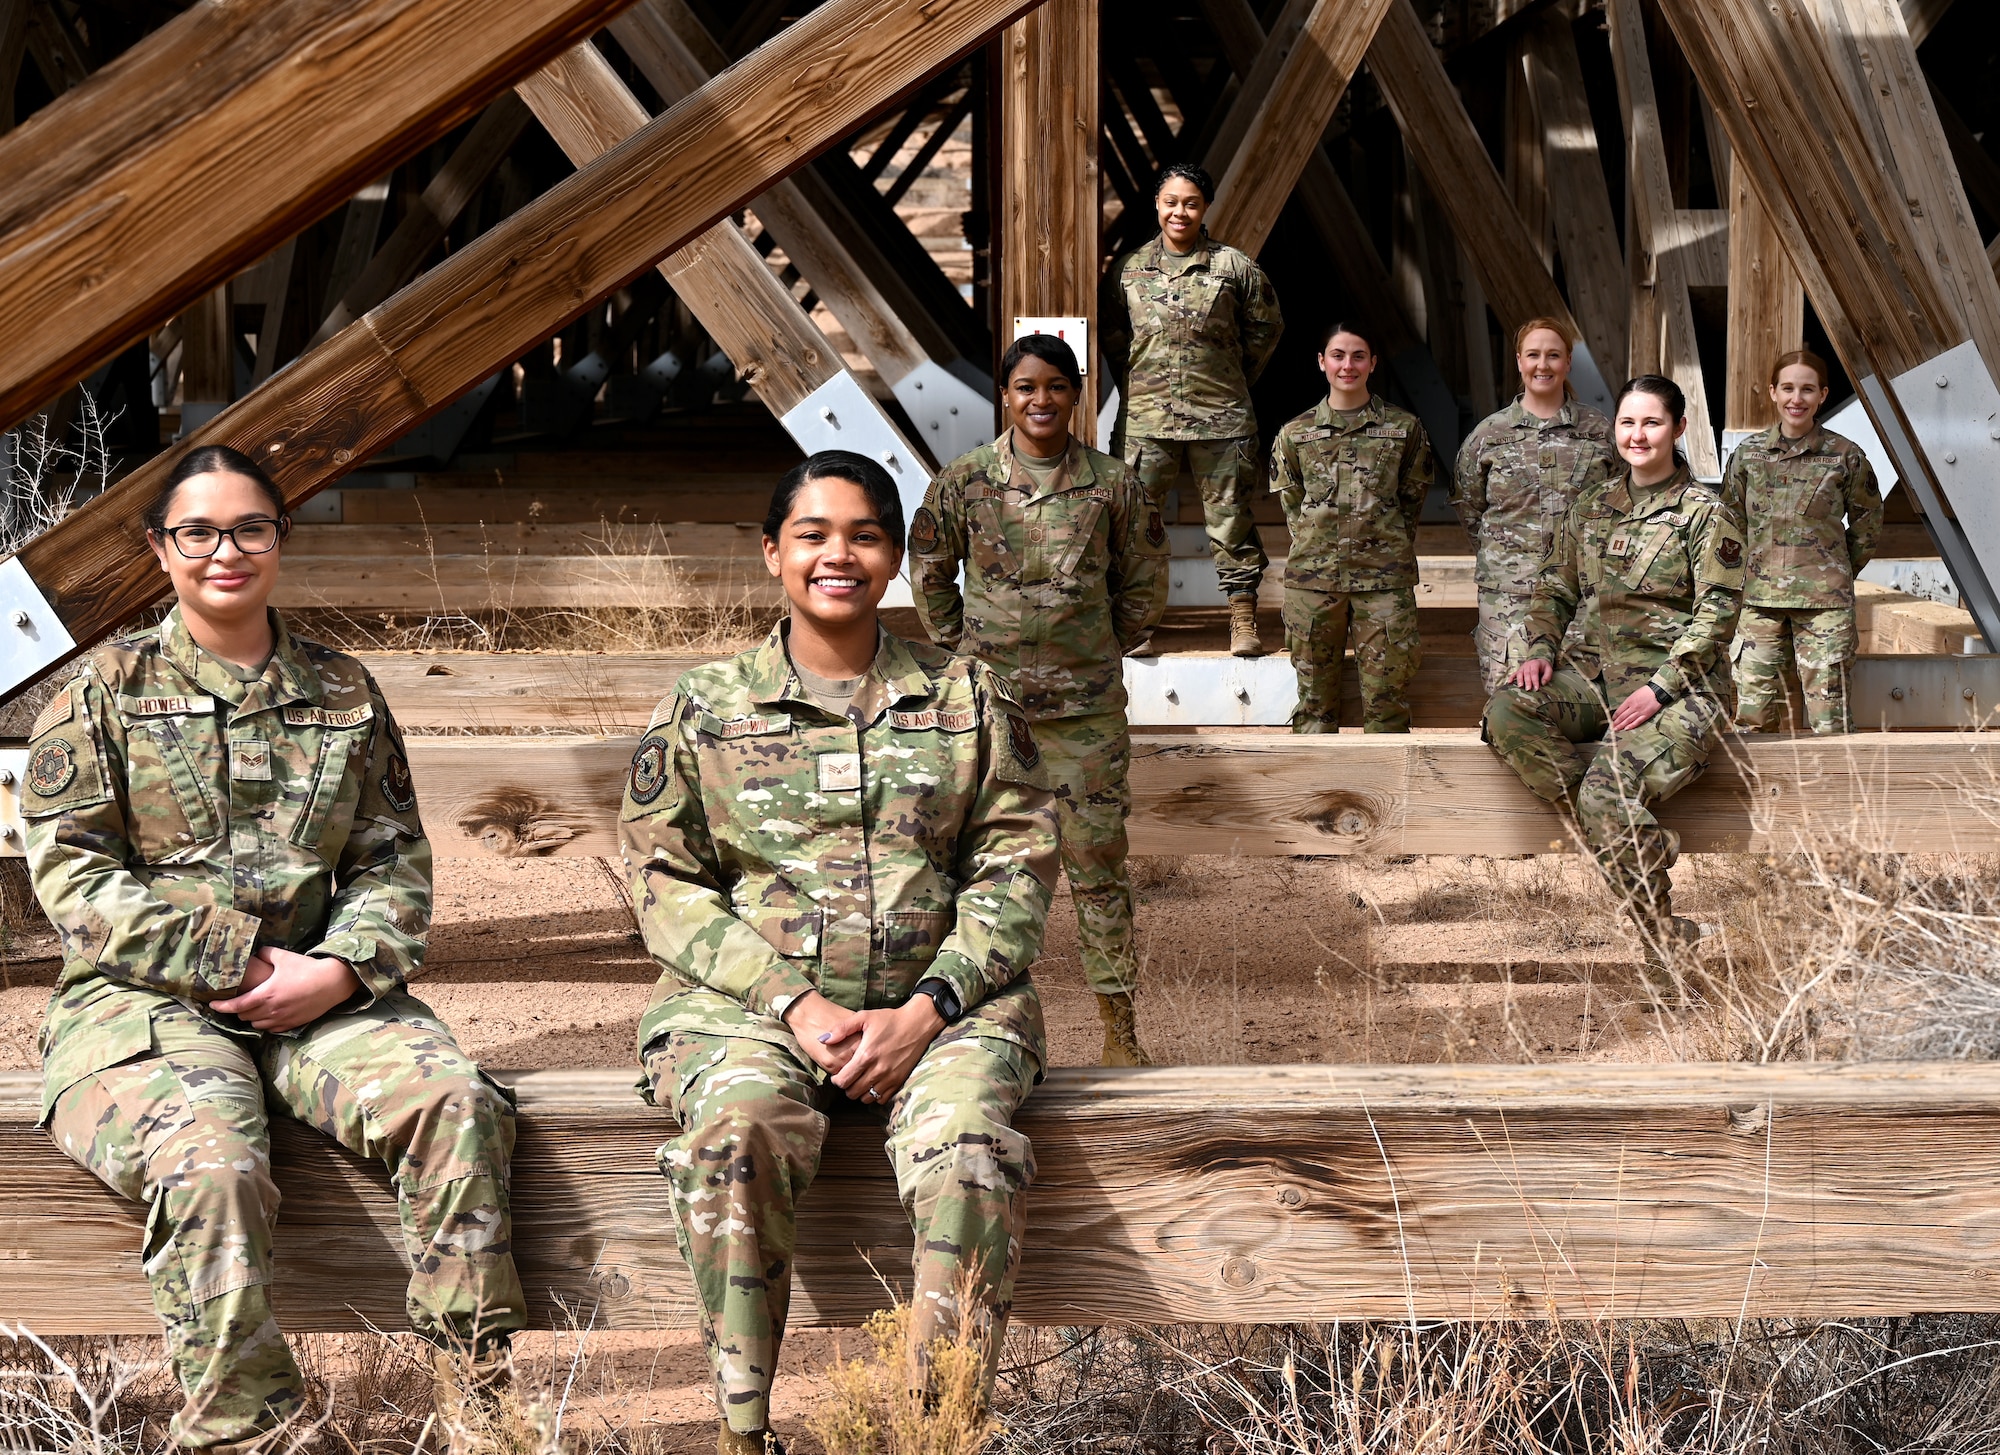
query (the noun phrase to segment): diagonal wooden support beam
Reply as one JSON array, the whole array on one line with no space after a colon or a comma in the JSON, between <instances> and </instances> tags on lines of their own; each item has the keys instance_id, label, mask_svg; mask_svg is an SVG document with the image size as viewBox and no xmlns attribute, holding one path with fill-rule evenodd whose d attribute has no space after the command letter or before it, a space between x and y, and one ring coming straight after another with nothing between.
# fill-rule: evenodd
<instances>
[{"instance_id":1,"label":"diagonal wooden support beam","mask_svg":"<svg viewBox=\"0 0 2000 1455\"><path fill-rule=\"evenodd\" d=\"M450 130L511 84L598 27L623 0L470 0L442 5L390 0L274 0L258 5L201 4L187 10L0 140L0 337L0 429L133 340L147 334L389 168Z\"/></svg>"},{"instance_id":2,"label":"diagonal wooden support beam","mask_svg":"<svg viewBox=\"0 0 2000 1455\"><path fill-rule=\"evenodd\" d=\"M1471 263L1487 301L1505 329L1511 331L1535 316L1548 316L1574 323L1570 308L1541 259L1538 247L1517 213L1497 171L1410 0L1397 0L1388 7L1367 54L1369 67L1398 121L1403 137ZM1576 389L1587 402L1607 410L1612 406L1601 370L1617 366L1580 353L1572 373Z\"/></svg>"},{"instance_id":3,"label":"diagonal wooden support beam","mask_svg":"<svg viewBox=\"0 0 2000 1455\"><path fill-rule=\"evenodd\" d=\"M446 405L627 279L685 245L921 79L958 60L1025 9L1025 0L832 0L582 170L533 201L222 415L185 444L225 443L257 452L293 503L304 499ZM177 453L153 460L0 565L0 586L12 586L8 607L29 614L0 657L0 686L11 690L115 627L158 596L162 579L146 547L141 518Z\"/></svg>"},{"instance_id":4,"label":"diagonal wooden support beam","mask_svg":"<svg viewBox=\"0 0 2000 1455\"><path fill-rule=\"evenodd\" d=\"M1756 0L1662 0L1662 8L1730 139L1733 165L1762 201L1860 393L1875 430L1916 501L1986 639L2000 642L2000 518L1991 487L2000 459L1989 422L2000 410L2000 296L1899 8L1885 0L1833 0L1771 8Z\"/></svg>"},{"instance_id":5,"label":"diagonal wooden support beam","mask_svg":"<svg viewBox=\"0 0 2000 1455\"><path fill-rule=\"evenodd\" d=\"M349 287L336 300L307 346L320 345L419 274L424 262L507 155L531 118L527 107L512 92L495 98L425 189L419 199Z\"/></svg>"},{"instance_id":6,"label":"diagonal wooden support beam","mask_svg":"<svg viewBox=\"0 0 2000 1455\"><path fill-rule=\"evenodd\" d=\"M1636 329L1632 373L1661 372L1674 379L1687 398L1687 431L1683 445L1696 476L1719 478L1722 466L1697 346L1683 245L1680 211L1675 207L1639 0L1609 0L1606 11L1622 108L1626 119L1628 183L1636 229L1634 267L1650 277L1651 297L1645 304L1659 312L1661 357L1639 357ZM1640 257L1650 256L1650 270L1640 270Z\"/></svg>"},{"instance_id":7,"label":"diagonal wooden support beam","mask_svg":"<svg viewBox=\"0 0 2000 1455\"><path fill-rule=\"evenodd\" d=\"M924 444L941 463L990 438L994 422L990 380L983 365L972 365L935 329L920 337L904 316L923 311L913 298L892 299L811 200L796 176L781 180L750 203L760 222L859 347L922 434ZM611 23L610 32L666 104L676 104L708 82L727 62L684 0L642 0Z\"/></svg>"},{"instance_id":8,"label":"diagonal wooden support beam","mask_svg":"<svg viewBox=\"0 0 2000 1455\"><path fill-rule=\"evenodd\" d=\"M1225 173L1220 179L1207 222L1213 235L1255 257L1261 250L1354 73L1394 0L1316 0L1268 91L1263 94ZM1246 86L1238 105L1255 94Z\"/></svg>"}]
</instances>

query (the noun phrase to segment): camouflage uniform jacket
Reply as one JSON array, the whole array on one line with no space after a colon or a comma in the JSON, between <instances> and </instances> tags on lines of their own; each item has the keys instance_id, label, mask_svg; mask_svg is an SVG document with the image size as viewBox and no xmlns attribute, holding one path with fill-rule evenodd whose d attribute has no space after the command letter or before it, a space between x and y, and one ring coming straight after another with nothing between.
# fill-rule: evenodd
<instances>
[{"instance_id":1,"label":"camouflage uniform jacket","mask_svg":"<svg viewBox=\"0 0 2000 1455\"><path fill-rule=\"evenodd\" d=\"M1526 624L1527 658L1552 662L1581 595L1594 590L1597 602L1589 643L1601 656L1605 693L1614 707L1641 686L1651 684L1679 698L1696 692L1733 701L1727 651L1740 613L1744 570L1744 525L1731 499L1693 481L1684 467L1651 489L1635 487L1627 474L1586 486L1568 513L1547 566L1539 577Z\"/></svg>"},{"instance_id":2,"label":"camouflage uniform jacket","mask_svg":"<svg viewBox=\"0 0 2000 1455\"><path fill-rule=\"evenodd\" d=\"M1074 442L1042 495L1026 471L1015 468L1011 430L954 461L935 477L909 531L916 607L926 633L941 646L976 656L999 671L1034 722L1123 709L1122 652L1149 634L1166 610L1170 545L1162 516L1124 462ZM966 562L964 595L957 583L961 560Z\"/></svg>"},{"instance_id":3,"label":"camouflage uniform jacket","mask_svg":"<svg viewBox=\"0 0 2000 1455\"><path fill-rule=\"evenodd\" d=\"M618 826L639 926L662 973L639 1028L639 1053L670 1030L727 1032L790 1047L796 1044L781 1016L797 997L813 989L849 1010L899 1006L927 976L949 981L966 1012L939 1040L974 1034L1013 1040L1043 1055L1043 1021L1028 967L1038 954L1058 864L1054 803L1031 729L995 673L978 661L887 635L854 704L855 721L828 713L805 695L789 660L784 621L759 649L685 672L658 710L633 759Z\"/></svg>"},{"instance_id":4,"label":"camouflage uniform jacket","mask_svg":"<svg viewBox=\"0 0 2000 1455\"><path fill-rule=\"evenodd\" d=\"M1258 432L1249 391L1273 353L1284 327L1277 298L1267 276L1248 255L1206 237L1177 274L1163 268L1164 241L1160 236L1124 257L1116 273L1117 287L1103 290L1099 319L1108 360L1125 380L1121 408L1122 436L1180 440L1240 438Z\"/></svg>"},{"instance_id":5,"label":"camouflage uniform jacket","mask_svg":"<svg viewBox=\"0 0 2000 1455\"><path fill-rule=\"evenodd\" d=\"M1732 455L1722 485L1743 511L1749 532L1745 603L1762 607L1822 609L1854 606L1854 578L1871 554L1883 522L1884 508L1872 467L1858 445L1817 425L1800 440L1787 440L1776 425L1744 441Z\"/></svg>"},{"instance_id":6,"label":"camouflage uniform jacket","mask_svg":"<svg viewBox=\"0 0 2000 1455\"><path fill-rule=\"evenodd\" d=\"M149 1048L154 1013L184 1002L226 1030L251 1034L241 1021L205 1007L236 992L255 948L269 945L348 961L364 986L362 1005L400 989L422 961L431 913L431 861L400 736L374 680L354 658L291 635L274 612L277 648L261 679L246 685L197 649L175 608L157 628L96 649L35 722L23 795L29 863L37 896L62 938L64 963L42 1035L47 1101L81 1078Z\"/></svg>"},{"instance_id":7,"label":"camouflage uniform jacket","mask_svg":"<svg viewBox=\"0 0 2000 1455\"><path fill-rule=\"evenodd\" d=\"M1518 596L1530 596L1565 516L1580 490L1622 471L1607 418L1579 402L1569 401L1554 418L1544 421L1517 401L1480 423L1460 448L1454 473L1452 503L1476 547L1476 582L1479 587Z\"/></svg>"},{"instance_id":8,"label":"camouflage uniform jacket","mask_svg":"<svg viewBox=\"0 0 2000 1455\"><path fill-rule=\"evenodd\" d=\"M1280 496L1292 536L1285 571L1286 585L1337 593L1412 587L1418 582L1415 529L1434 474L1434 460L1428 437L1416 417L1372 395L1366 408L1340 418L1327 399L1280 428L1272 453L1272 490Z\"/></svg>"}]
</instances>

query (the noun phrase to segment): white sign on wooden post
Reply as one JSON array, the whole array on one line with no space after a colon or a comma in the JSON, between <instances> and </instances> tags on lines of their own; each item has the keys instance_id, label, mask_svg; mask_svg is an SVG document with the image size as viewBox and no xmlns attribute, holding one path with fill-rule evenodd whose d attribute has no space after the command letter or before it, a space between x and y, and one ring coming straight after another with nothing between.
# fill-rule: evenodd
<instances>
[{"instance_id":1,"label":"white sign on wooden post","mask_svg":"<svg viewBox=\"0 0 2000 1455\"><path fill-rule=\"evenodd\" d=\"M1031 334L1052 335L1066 342L1076 354L1080 372L1087 375L1092 371L1088 336L1088 320L1081 317L1017 317L1013 319L1013 341Z\"/></svg>"}]
</instances>

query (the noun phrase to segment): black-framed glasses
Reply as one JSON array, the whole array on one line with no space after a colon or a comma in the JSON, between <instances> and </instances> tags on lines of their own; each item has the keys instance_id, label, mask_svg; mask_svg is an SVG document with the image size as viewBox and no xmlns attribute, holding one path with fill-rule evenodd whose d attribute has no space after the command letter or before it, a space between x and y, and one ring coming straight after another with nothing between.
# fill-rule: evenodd
<instances>
[{"instance_id":1,"label":"black-framed glasses","mask_svg":"<svg viewBox=\"0 0 2000 1455\"><path fill-rule=\"evenodd\" d=\"M275 549L283 535L283 521L271 518L255 518L226 529L204 524L190 524L174 527L162 527L159 533L173 540L177 551L186 559L203 559L214 556L225 537L243 554L263 554Z\"/></svg>"}]
</instances>

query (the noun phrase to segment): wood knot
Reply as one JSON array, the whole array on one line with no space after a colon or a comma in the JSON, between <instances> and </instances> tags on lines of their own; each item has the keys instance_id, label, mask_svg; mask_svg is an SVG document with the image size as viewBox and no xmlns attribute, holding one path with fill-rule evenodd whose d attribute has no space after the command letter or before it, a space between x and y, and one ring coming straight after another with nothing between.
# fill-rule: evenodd
<instances>
[{"instance_id":1,"label":"wood knot","mask_svg":"<svg viewBox=\"0 0 2000 1455\"><path fill-rule=\"evenodd\" d=\"M472 804L456 822L461 832L476 840L489 852L502 857L532 857L548 855L578 836L581 830L569 821L560 806L524 790L499 790Z\"/></svg>"},{"instance_id":2,"label":"wood knot","mask_svg":"<svg viewBox=\"0 0 2000 1455\"><path fill-rule=\"evenodd\" d=\"M1764 1131L1768 1123L1769 1109L1767 1104L1758 1104L1742 1110L1727 1108L1728 1133L1737 1136L1754 1136Z\"/></svg>"},{"instance_id":3,"label":"wood knot","mask_svg":"<svg viewBox=\"0 0 2000 1455\"><path fill-rule=\"evenodd\" d=\"M1224 1259L1220 1275L1223 1282L1232 1288L1241 1289L1249 1288L1257 1281L1258 1271L1254 1261L1239 1255L1232 1255Z\"/></svg>"},{"instance_id":4,"label":"wood knot","mask_svg":"<svg viewBox=\"0 0 2000 1455\"><path fill-rule=\"evenodd\" d=\"M1277 1188L1276 1199L1280 1206L1295 1209L1304 1206L1307 1199L1304 1190L1294 1185L1284 1185Z\"/></svg>"},{"instance_id":5,"label":"wood knot","mask_svg":"<svg viewBox=\"0 0 2000 1455\"><path fill-rule=\"evenodd\" d=\"M1376 832L1379 820L1376 804L1366 796L1347 790L1335 789L1317 795L1303 816L1305 822L1323 834L1342 839L1363 839Z\"/></svg>"}]
</instances>

